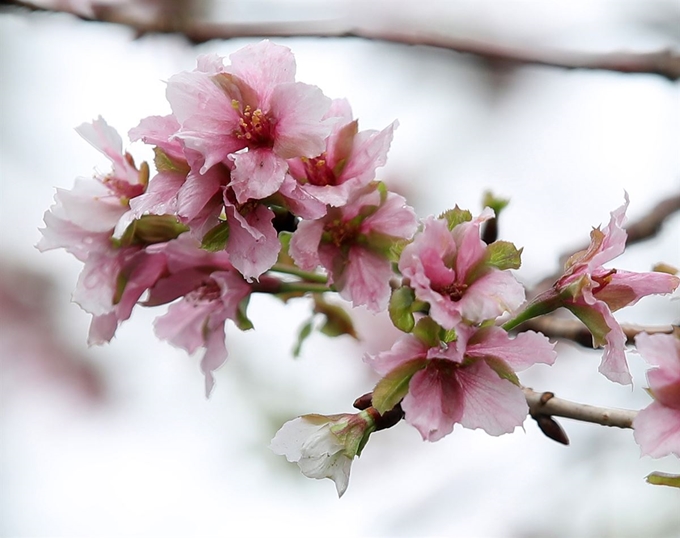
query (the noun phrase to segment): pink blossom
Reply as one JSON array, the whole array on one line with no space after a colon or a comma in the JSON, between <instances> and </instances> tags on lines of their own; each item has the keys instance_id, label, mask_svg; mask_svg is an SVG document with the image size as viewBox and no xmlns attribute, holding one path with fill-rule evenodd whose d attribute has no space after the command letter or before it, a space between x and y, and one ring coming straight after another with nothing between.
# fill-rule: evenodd
<instances>
[{"instance_id":1,"label":"pink blossom","mask_svg":"<svg viewBox=\"0 0 680 538\"><path fill-rule=\"evenodd\" d=\"M379 374L385 376L374 391L374 406L382 383L398 385L408 384L408 392L401 403L406 421L418 429L424 440L436 441L452 432L455 422L472 429L480 428L493 436L511 432L525 420L528 409L522 390L518 385L514 372L522 370L536 363L552 364L556 357L552 344L543 335L529 331L521 333L513 339L500 327L477 328L463 324L456 326L455 340L440 339L436 345L428 344L410 333L401 337L389 351L365 358Z\"/></svg>"},{"instance_id":2,"label":"pink blossom","mask_svg":"<svg viewBox=\"0 0 680 538\"><path fill-rule=\"evenodd\" d=\"M358 121L353 119L349 103L343 99L334 100L325 118L337 118L329 137L326 141L326 148L324 152L313 158L302 157L288 161L291 175L303 185L306 192L327 204L337 206L345 204L353 191L359 189L375 179L375 169L385 164L387 155L392 139L394 130L399 125L396 121L380 132L373 130L358 132Z\"/></svg>"},{"instance_id":3,"label":"pink blossom","mask_svg":"<svg viewBox=\"0 0 680 538\"><path fill-rule=\"evenodd\" d=\"M632 384L624 350L626 337L612 313L620 308L634 304L643 297L652 294L665 294L673 292L680 283L680 278L660 272L636 273L605 268L601 265L619 256L624 250L627 235L622 226L625 220L625 214L629 201L626 193L624 205L612 212L610 221L604 230L593 229L591 233L591 243L586 250L576 253L567 261L564 274L551 289L537 297L528 308L542 308L544 313L563 305L575 314L588 328L593 336L593 343L598 346L604 345L605 350L599 371L609 379L620 384Z\"/></svg>"},{"instance_id":4,"label":"pink blossom","mask_svg":"<svg viewBox=\"0 0 680 538\"><path fill-rule=\"evenodd\" d=\"M655 367L647 372L647 377L651 394L656 400L638 413L633 423L635 440L640 445L641 453L656 458L671 454L680 457L680 337L676 334L654 334L641 333L635 338L637 349L646 361Z\"/></svg>"},{"instance_id":5,"label":"pink blossom","mask_svg":"<svg viewBox=\"0 0 680 538\"><path fill-rule=\"evenodd\" d=\"M290 254L303 270L315 270L320 264L329 272L329 283L334 284L342 297L356 305L364 305L370 310L376 312L386 309L390 291L389 281L393 274L391 266L390 249L395 241L411 238L418 223L413 209L406 205L403 197L387 191L376 183L354 194L346 206L330 209L324 218L313 221L303 221L291 239Z\"/></svg>"},{"instance_id":6,"label":"pink blossom","mask_svg":"<svg viewBox=\"0 0 680 538\"><path fill-rule=\"evenodd\" d=\"M415 292L416 298L430 304L429 315L444 328L452 328L463 319L473 323L480 323L488 319L494 319L505 312L514 310L524 302L525 294L523 286L506 270L501 270L490 263L488 258L489 248L480 238L480 225L494 215L488 207L478 218L458 224L451 230L446 220L429 217L424 223L424 228L403 251L399 261L399 269Z\"/></svg>"},{"instance_id":7,"label":"pink blossom","mask_svg":"<svg viewBox=\"0 0 680 538\"><path fill-rule=\"evenodd\" d=\"M206 350L200 365L205 377L206 396L210 394L214 384L213 372L226 361L228 355L225 343L225 323L227 319L238 321L242 315L241 304L251 293L251 288L236 270L219 270L206 275L191 272L191 280L186 273L181 277L195 284L194 289L186 293L180 301L171 305L166 314L158 318L155 323L155 330L158 337L192 354L201 347Z\"/></svg>"},{"instance_id":8,"label":"pink blossom","mask_svg":"<svg viewBox=\"0 0 680 538\"><path fill-rule=\"evenodd\" d=\"M199 60L199 67L196 71L173 76L168 82L167 97L181 127L175 136L182 141L185 147L200 154L204 162L199 172L206 173L209 168L229 157L233 160L232 185L238 202L243 203L250 199L261 199L275 193L283 182L288 169L286 159L298 157L314 157L323 151L325 139L330 132L331 122L322 120L330 105L330 101L317 87L295 82L295 64L293 56L288 48L264 41L259 44L248 46L231 55L231 66L221 67L214 61L207 62Z\"/></svg>"}]
</instances>

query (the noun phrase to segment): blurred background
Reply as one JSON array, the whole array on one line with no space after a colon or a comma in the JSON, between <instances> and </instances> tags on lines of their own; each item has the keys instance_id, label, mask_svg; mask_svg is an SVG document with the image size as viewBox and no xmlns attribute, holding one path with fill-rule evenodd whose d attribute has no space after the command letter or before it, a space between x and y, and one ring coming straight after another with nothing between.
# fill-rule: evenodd
<instances>
[{"instance_id":1,"label":"blurred background","mask_svg":"<svg viewBox=\"0 0 680 538\"><path fill-rule=\"evenodd\" d=\"M210 51L226 56L259 37L192 43L179 35L138 35L128 26L82 21L70 14L30 12L4 6L0 15L0 366L0 535L8 537L364 536L577 537L673 537L680 528L680 491L647 485L643 478L653 470L680 473L679 460L641 458L630 432L561 420L572 441L568 448L546 439L530 419L514 434L497 438L459 428L439 443L426 443L406 423L375 435L353 467L348 492L338 501L332 481L312 481L266 447L282 423L300 414L350 412L353 399L373 388L376 378L360 360L364 352L388 348L396 336L388 321L358 310L355 320L363 341L312 335L297 360L290 353L310 307L303 299L285 306L267 297L255 297L249 314L257 329L245 334L228 325L229 362L217 372L217 386L206 401L198 359L155 339L151 323L162 311L138 310L107 347L86 348L89 316L69 301L81 264L61 250L40 255L34 247L56 187L71 189L75 178L109 170L109 162L75 134L74 127L101 115L123 135L147 115L169 113L164 82L176 72L194 69L196 56ZM396 118L400 121L386 166L377 175L408 199L422 218L458 205L477 212L485 189L512 199L500 222L500 237L525 248L519 278L529 286L556 270L558 255L587 243L591 227L608 223L610 211L623 204L624 190L630 194L629 218L634 221L680 189L680 104L678 84L657 75L571 70L502 63L438 48L345 37L282 37L272 39L291 48L297 57L298 80L320 86L330 97L347 97L363 129L382 129ZM539 51L549 49L578 52L655 51L680 47L680 6L677 1L506 2L438 1L223 1L197 5L155 2L91 4L84 0L40 4L88 16L111 13L146 22L173 20L200 26L223 22L340 32L353 28L414 36L443 36ZM648 405L642 359L629 352L635 388L612 385L596 372L602 353L560 342L557 366L531 369L520 376L524 385L595 405L641 408ZM680 267L680 215L673 216L655 238L630 248L614 265L645 272L660 260ZM652 296L616 315L622 321L651 325L679 323L678 302ZM148 148L131 146L134 156L149 158Z\"/></svg>"}]
</instances>

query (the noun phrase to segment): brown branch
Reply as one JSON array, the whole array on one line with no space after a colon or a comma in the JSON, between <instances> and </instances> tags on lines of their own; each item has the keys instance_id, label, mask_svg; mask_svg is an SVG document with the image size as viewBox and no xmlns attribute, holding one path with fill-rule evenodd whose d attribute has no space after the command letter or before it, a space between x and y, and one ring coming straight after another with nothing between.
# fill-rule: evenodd
<instances>
[{"instance_id":1,"label":"brown branch","mask_svg":"<svg viewBox=\"0 0 680 538\"><path fill-rule=\"evenodd\" d=\"M633 429L633 421L638 411L613 408L604 408L573 402L555 397L552 393L546 392L541 393L528 388L523 389L532 417L543 416L557 416L606 426Z\"/></svg>"},{"instance_id":2,"label":"brown branch","mask_svg":"<svg viewBox=\"0 0 680 538\"><path fill-rule=\"evenodd\" d=\"M510 64L533 65L564 69L601 70L622 73L654 74L675 82L680 79L680 54L669 49L646 53L585 53L550 50L536 51L525 48L511 47L442 35L418 32L404 33L374 28L370 29L345 25L340 21L302 21L290 23L232 23L188 22L188 16L179 21L177 17L148 17L148 21L131 17L124 9L92 4L93 16L66 9L62 10L86 20L114 23L132 28L138 36L159 33L181 33L193 43L201 43L215 39L227 39L243 37L295 37L344 38L349 37L414 46L428 46L481 57L488 61ZM2 0L0 3L19 6L32 11L52 11L34 3L17 0Z\"/></svg>"},{"instance_id":3,"label":"brown branch","mask_svg":"<svg viewBox=\"0 0 680 538\"><path fill-rule=\"evenodd\" d=\"M554 315L546 315L526 321L520 327L521 330L532 330L540 332L549 337L570 340L584 347L593 348L593 339L591 333L580 321L575 319L561 318ZM649 327L630 324L622 324L621 327L627 339L627 344L633 344L636 336L641 333L656 334L672 334L675 328L671 325Z\"/></svg>"}]
</instances>

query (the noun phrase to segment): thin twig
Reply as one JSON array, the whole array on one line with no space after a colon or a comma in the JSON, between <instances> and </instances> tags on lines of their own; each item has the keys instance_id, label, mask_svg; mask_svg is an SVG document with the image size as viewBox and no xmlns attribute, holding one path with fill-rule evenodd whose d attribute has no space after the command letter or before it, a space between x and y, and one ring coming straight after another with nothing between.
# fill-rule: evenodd
<instances>
[{"instance_id":1,"label":"thin twig","mask_svg":"<svg viewBox=\"0 0 680 538\"><path fill-rule=\"evenodd\" d=\"M532 416L557 416L607 426L633 429L633 421L638 411L613 408L604 408L573 402L559 398L548 392L541 393L528 388L523 389Z\"/></svg>"},{"instance_id":2,"label":"thin twig","mask_svg":"<svg viewBox=\"0 0 680 538\"><path fill-rule=\"evenodd\" d=\"M561 69L600 70L622 73L652 74L661 76L671 81L680 80L680 54L670 49L645 53L616 52L612 53L581 53L572 51L546 50L540 51L495 44L438 34L418 32L406 33L373 28L352 27L340 21L301 21L281 23L217 23L187 21L188 17L181 21L171 17L149 17L148 21L132 17L121 8L98 6L93 2L94 17L73 10L61 9L85 20L114 23L132 28L138 36L159 33L181 33L193 43L201 43L215 39L228 39L244 37L315 37L356 38L401 44L426 46L454 51L463 54L470 54L492 62L511 64L536 65ZM17 0L1 0L0 3L19 6L32 11L53 11L45 7L29 2Z\"/></svg>"}]
</instances>

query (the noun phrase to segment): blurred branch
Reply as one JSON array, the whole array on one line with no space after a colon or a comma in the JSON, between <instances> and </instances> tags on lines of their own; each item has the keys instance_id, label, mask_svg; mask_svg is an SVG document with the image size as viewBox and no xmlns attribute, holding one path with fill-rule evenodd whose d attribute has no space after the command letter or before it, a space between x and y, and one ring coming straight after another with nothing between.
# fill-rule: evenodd
<instances>
[{"instance_id":1,"label":"blurred branch","mask_svg":"<svg viewBox=\"0 0 680 538\"><path fill-rule=\"evenodd\" d=\"M341 38L350 37L408 45L428 46L477 56L491 62L510 64L536 65L563 69L600 70L624 73L652 74L661 76L671 81L680 80L680 55L670 49L646 53L583 53L554 50L537 51L523 48L511 47L431 33L416 32L404 33L389 30L352 27L339 21L304 21L281 23L226 23L194 22L189 11L188 3L182 0L170 2L169 7L164 1L155 5L156 14L143 18L130 15L129 5L101 4L93 3L88 6L90 13L79 11L67 1L52 8L21 0L0 0L0 4L19 6L31 11L60 11L70 13L84 20L114 23L132 28L138 37L148 34L163 33L181 33L193 43L201 43L215 39L228 39L242 37L330 37ZM168 6L176 15L167 17Z\"/></svg>"},{"instance_id":2,"label":"blurred branch","mask_svg":"<svg viewBox=\"0 0 680 538\"><path fill-rule=\"evenodd\" d=\"M540 317L531 319L520 326L520 330L532 330L540 332L549 337L570 340L584 347L593 348L593 338L590 332L580 320L560 318L553 315L546 315ZM627 339L627 344L632 344L636 336L642 332L650 334L672 334L674 329L672 325L654 327L650 327L628 324L622 324L621 327Z\"/></svg>"},{"instance_id":3,"label":"blurred branch","mask_svg":"<svg viewBox=\"0 0 680 538\"><path fill-rule=\"evenodd\" d=\"M636 411L613 408L604 408L577 403L555 397L553 393L547 392L540 393L528 388L523 388L526 399L530 409L530 413L533 418L544 416L557 416L607 426L632 429L633 420L637 414Z\"/></svg>"}]
</instances>

